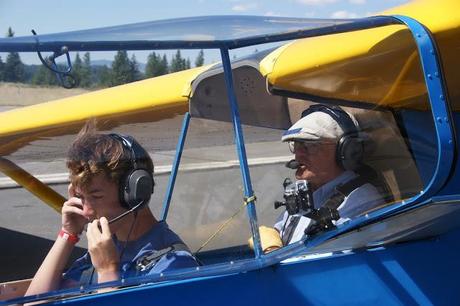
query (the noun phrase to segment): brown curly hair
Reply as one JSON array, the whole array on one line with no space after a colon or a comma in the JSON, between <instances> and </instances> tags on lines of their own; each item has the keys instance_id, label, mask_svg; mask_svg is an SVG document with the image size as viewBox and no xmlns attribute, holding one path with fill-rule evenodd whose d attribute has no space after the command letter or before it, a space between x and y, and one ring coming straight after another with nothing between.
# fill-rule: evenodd
<instances>
[{"instance_id":1,"label":"brown curly hair","mask_svg":"<svg viewBox=\"0 0 460 306\"><path fill-rule=\"evenodd\" d=\"M96 119L90 119L83 127L71 145L68 151L66 165L69 170L69 178L72 185L82 188L87 188L92 179L100 173L104 173L107 178L118 185L120 181L132 167L131 152L125 148L118 140L108 134L98 133L96 127ZM147 154L147 170L153 173L153 163Z\"/></svg>"}]
</instances>

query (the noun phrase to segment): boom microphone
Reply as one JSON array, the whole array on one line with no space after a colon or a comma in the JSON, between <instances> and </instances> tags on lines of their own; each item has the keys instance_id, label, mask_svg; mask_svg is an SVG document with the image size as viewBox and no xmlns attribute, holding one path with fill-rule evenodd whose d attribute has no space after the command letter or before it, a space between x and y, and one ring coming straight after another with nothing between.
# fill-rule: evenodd
<instances>
[{"instance_id":1,"label":"boom microphone","mask_svg":"<svg viewBox=\"0 0 460 306\"><path fill-rule=\"evenodd\" d=\"M291 160L285 164L286 167L291 169L295 169L294 170L299 168L300 167L300 163L294 159Z\"/></svg>"},{"instance_id":2,"label":"boom microphone","mask_svg":"<svg viewBox=\"0 0 460 306\"><path fill-rule=\"evenodd\" d=\"M113 223L121 219L127 215L133 212L139 208L143 203L145 201L140 201L139 203L134 206L129 210L112 219L108 221L108 225L109 224Z\"/></svg>"}]
</instances>

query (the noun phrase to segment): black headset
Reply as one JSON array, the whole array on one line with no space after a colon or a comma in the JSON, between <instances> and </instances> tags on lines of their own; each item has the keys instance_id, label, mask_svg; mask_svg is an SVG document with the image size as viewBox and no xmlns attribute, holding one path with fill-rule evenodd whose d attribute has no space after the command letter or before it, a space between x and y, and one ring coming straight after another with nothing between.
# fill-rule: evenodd
<instances>
[{"instance_id":1,"label":"black headset","mask_svg":"<svg viewBox=\"0 0 460 306\"><path fill-rule=\"evenodd\" d=\"M344 133L337 142L336 151L336 161L339 166L346 170L354 170L359 167L362 161L364 152L363 141L359 128L350 117L348 113L338 106L329 106L321 104L314 104L302 112L302 118L314 112L322 112L327 114L335 120L342 129Z\"/></svg>"},{"instance_id":2,"label":"black headset","mask_svg":"<svg viewBox=\"0 0 460 306\"><path fill-rule=\"evenodd\" d=\"M122 144L123 148L130 152L130 167L127 171L121 178L119 184L119 198L123 207L129 210L137 209L149 203L152 194L154 190L154 186L153 173L149 171L147 162L150 158L145 150L133 137L113 133L108 135Z\"/></svg>"}]
</instances>

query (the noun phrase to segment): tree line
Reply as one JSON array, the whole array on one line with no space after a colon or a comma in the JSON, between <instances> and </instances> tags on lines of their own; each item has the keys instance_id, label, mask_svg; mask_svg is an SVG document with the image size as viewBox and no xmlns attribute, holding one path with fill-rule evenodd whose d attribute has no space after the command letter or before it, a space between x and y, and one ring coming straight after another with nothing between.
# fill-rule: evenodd
<instances>
[{"instance_id":1,"label":"tree line","mask_svg":"<svg viewBox=\"0 0 460 306\"><path fill-rule=\"evenodd\" d=\"M165 54L161 54L153 52L148 55L145 68L145 72L141 72L138 63L134 54L129 58L127 51L118 51L115 56L110 67L103 65L91 65L90 53L86 52L82 56L77 52L72 63L72 75L76 81L76 87L88 88L95 87L110 87L128 83L139 80L158 76L191 68L191 63L189 58L182 57L181 51L178 49L172 58L169 62ZM60 84L54 72L42 65L27 65L22 62L18 52L10 52L6 57L5 62L0 55L0 82L4 82L25 83L37 85L56 86ZM204 65L204 53L201 49L194 62L194 66L197 67ZM10 26L7 33L7 37L13 37L14 33ZM65 67L58 67L62 69Z\"/></svg>"}]
</instances>

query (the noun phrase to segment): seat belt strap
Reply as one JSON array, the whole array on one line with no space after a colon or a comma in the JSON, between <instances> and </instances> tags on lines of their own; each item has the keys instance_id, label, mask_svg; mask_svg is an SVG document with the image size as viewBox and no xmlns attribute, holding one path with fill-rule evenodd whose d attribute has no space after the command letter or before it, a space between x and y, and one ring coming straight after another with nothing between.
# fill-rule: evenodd
<instances>
[{"instance_id":1,"label":"seat belt strap","mask_svg":"<svg viewBox=\"0 0 460 306\"><path fill-rule=\"evenodd\" d=\"M162 257L171 252L178 251L185 251L191 254L191 253L188 247L183 243L176 243L166 248L155 251L154 251L143 256L142 256L136 260L136 269L140 272L145 271L153 267Z\"/></svg>"},{"instance_id":2,"label":"seat belt strap","mask_svg":"<svg viewBox=\"0 0 460 306\"><path fill-rule=\"evenodd\" d=\"M283 246L287 246L292 238L292 237L299 222L301 217L299 216L291 216L290 219L289 223L285 230L283 231L282 240Z\"/></svg>"},{"instance_id":3,"label":"seat belt strap","mask_svg":"<svg viewBox=\"0 0 460 306\"><path fill-rule=\"evenodd\" d=\"M353 179L343 184L337 186L336 185L334 194L329 198L323 206L330 209L336 209L342 204L346 197L348 197L351 192L362 186L368 182L363 178L360 176L358 176Z\"/></svg>"},{"instance_id":4,"label":"seat belt strap","mask_svg":"<svg viewBox=\"0 0 460 306\"><path fill-rule=\"evenodd\" d=\"M80 286L87 286L91 284L95 270L94 266L91 265L91 266L86 269L81 273L80 280Z\"/></svg>"}]
</instances>

